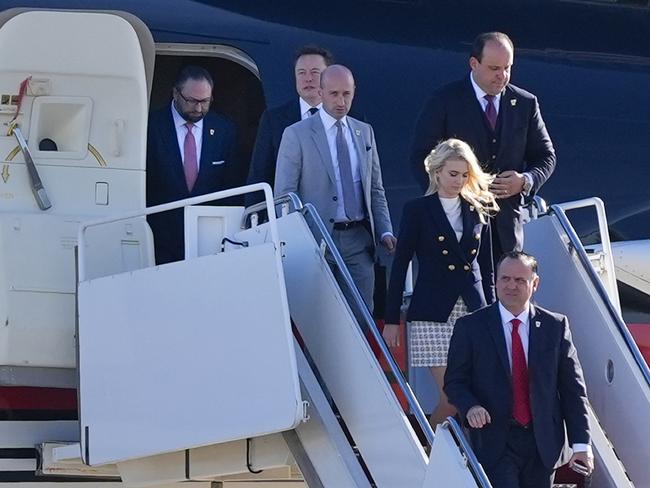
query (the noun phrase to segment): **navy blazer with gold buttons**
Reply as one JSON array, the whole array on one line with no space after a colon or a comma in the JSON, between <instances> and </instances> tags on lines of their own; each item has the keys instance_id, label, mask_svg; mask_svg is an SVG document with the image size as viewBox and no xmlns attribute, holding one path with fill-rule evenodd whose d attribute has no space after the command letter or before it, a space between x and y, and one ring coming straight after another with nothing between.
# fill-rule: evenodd
<instances>
[{"instance_id":1,"label":"navy blazer with gold buttons","mask_svg":"<svg viewBox=\"0 0 650 488\"><path fill-rule=\"evenodd\" d=\"M386 323L399 323L404 283L409 263L415 254L418 264L418 273L406 320L446 322L460 295L471 312L495 301L490 227L470 203L461 197L461 210L463 225L463 234L459 242L445 213L437 193L410 201L404 206L395 255L392 267L387 298L385 318Z\"/></svg>"}]
</instances>

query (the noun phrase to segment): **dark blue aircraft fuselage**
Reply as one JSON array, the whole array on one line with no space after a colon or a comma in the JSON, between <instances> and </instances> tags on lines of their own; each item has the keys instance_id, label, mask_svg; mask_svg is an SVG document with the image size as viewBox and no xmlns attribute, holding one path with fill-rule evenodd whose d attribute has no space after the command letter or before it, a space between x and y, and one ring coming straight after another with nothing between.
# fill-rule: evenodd
<instances>
[{"instance_id":1,"label":"dark blue aircraft fuselage","mask_svg":"<svg viewBox=\"0 0 650 488\"><path fill-rule=\"evenodd\" d=\"M510 34L516 45L512 82L538 95L546 123L558 152L557 170L540 194L551 203L599 195L605 202L614 239L650 239L650 199L646 184L650 178L650 39L650 8L572 1L541 0L489 2L414 0L359 0L255 2L219 0L171 0L55 1L2 0L0 8L33 7L124 10L135 14L147 24L157 43L228 44L248 54L258 66L267 106L278 105L295 95L292 70L294 49L306 43L317 43L334 51L338 61L352 68L358 85L354 112L363 113L375 128L390 207L396 222L404 202L420 194L408 164L411 138L421 105L438 86L468 74L468 49L474 36L480 31L501 30ZM596 229L595 219L577 219L577 231L584 236Z\"/></svg>"}]
</instances>

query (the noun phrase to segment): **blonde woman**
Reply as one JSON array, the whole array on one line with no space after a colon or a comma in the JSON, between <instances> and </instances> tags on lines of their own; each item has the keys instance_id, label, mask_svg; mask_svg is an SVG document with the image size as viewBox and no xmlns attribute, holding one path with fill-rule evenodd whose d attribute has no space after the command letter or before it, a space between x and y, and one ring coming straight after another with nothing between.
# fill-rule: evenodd
<instances>
[{"instance_id":1,"label":"blonde woman","mask_svg":"<svg viewBox=\"0 0 650 488\"><path fill-rule=\"evenodd\" d=\"M424 160L430 183L425 196L411 201L404 206L399 236L390 278L385 317L386 321L383 336L390 347L398 346L400 339L399 319L405 278L409 263L415 254L418 264L418 274L407 315L410 364L415 367L430 367L440 394L440 401L431 417L431 423L434 427L457 412L448 402L442 388L447 361L447 354L454 324L459 317L495 301L491 240L489 217L499 209L494 196L488 189L493 177L482 171L473 152L467 143L457 139L449 139L440 143Z\"/></svg>"}]
</instances>

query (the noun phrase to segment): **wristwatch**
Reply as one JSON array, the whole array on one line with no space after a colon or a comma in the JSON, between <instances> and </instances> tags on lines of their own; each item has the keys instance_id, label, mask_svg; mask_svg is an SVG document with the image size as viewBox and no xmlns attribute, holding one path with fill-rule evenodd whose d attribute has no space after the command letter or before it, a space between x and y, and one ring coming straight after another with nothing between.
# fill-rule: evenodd
<instances>
[{"instance_id":1,"label":"wristwatch","mask_svg":"<svg viewBox=\"0 0 650 488\"><path fill-rule=\"evenodd\" d=\"M528 195L532 189L533 184L532 179L532 178L528 173L524 173L523 176L524 177L524 181L522 191L524 195Z\"/></svg>"}]
</instances>

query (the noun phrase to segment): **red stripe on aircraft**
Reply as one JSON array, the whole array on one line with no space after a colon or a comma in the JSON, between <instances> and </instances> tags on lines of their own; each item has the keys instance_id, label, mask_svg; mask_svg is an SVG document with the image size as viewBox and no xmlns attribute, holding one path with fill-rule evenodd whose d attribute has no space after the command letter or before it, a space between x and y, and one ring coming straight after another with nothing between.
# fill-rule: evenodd
<instances>
[{"instance_id":1,"label":"red stripe on aircraft","mask_svg":"<svg viewBox=\"0 0 650 488\"><path fill-rule=\"evenodd\" d=\"M0 410L77 410L77 394L76 389L65 389L34 387L0 387Z\"/></svg>"}]
</instances>

